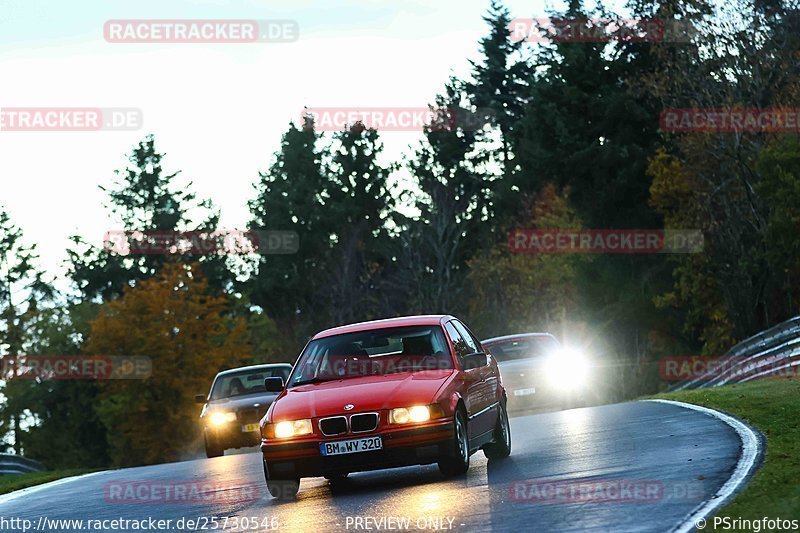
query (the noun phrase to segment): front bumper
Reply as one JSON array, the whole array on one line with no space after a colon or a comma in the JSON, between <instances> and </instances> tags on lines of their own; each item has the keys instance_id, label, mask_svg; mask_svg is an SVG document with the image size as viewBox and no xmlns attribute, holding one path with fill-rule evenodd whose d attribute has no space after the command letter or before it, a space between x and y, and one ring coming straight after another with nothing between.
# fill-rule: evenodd
<instances>
[{"instance_id":1,"label":"front bumper","mask_svg":"<svg viewBox=\"0 0 800 533\"><path fill-rule=\"evenodd\" d=\"M302 440L287 442L262 440L261 449L270 479L289 479L330 475L415 465L435 463L445 454L449 452L452 445L453 433L453 422L449 419L435 422L409 428L379 430L371 433L344 436L337 438L323 439L318 435ZM383 449L379 450L331 456L323 456L320 451L320 443L341 440L377 436L382 436Z\"/></svg>"},{"instance_id":2,"label":"front bumper","mask_svg":"<svg viewBox=\"0 0 800 533\"><path fill-rule=\"evenodd\" d=\"M246 432L242 431L242 425L237 423L232 423L221 426L213 427L207 427L204 429L206 437L210 442L216 443L223 448L237 448L255 446L259 444L261 439L259 431L251 432Z\"/></svg>"},{"instance_id":3,"label":"front bumper","mask_svg":"<svg viewBox=\"0 0 800 533\"><path fill-rule=\"evenodd\" d=\"M504 385L508 400L507 409L513 411L524 409L559 409L577 402L585 398L587 386L583 385L572 388L568 387L560 387L550 383L545 378L531 379L514 378L504 378Z\"/></svg>"}]
</instances>

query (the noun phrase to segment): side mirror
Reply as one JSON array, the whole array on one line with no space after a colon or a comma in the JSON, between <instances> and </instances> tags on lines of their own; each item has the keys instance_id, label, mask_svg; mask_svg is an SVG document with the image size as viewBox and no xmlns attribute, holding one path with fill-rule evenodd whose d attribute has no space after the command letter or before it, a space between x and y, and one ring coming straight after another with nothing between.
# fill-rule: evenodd
<instances>
[{"instance_id":1,"label":"side mirror","mask_svg":"<svg viewBox=\"0 0 800 533\"><path fill-rule=\"evenodd\" d=\"M279 377L270 377L264 379L264 385L267 392L275 392L279 393L283 391L284 387L284 382L283 378Z\"/></svg>"},{"instance_id":2,"label":"side mirror","mask_svg":"<svg viewBox=\"0 0 800 533\"><path fill-rule=\"evenodd\" d=\"M477 368L484 367L488 365L488 359L487 355L483 352L475 352L477 353L470 354L463 357L462 364L464 370L469 370Z\"/></svg>"},{"instance_id":3,"label":"side mirror","mask_svg":"<svg viewBox=\"0 0 800 533\"><path fill-rule=\"evenodd\" d=\"M204 395L197 395L194 397L195 403L202 404L206 403L206 396Z\"/></svg>"}]
</instances>

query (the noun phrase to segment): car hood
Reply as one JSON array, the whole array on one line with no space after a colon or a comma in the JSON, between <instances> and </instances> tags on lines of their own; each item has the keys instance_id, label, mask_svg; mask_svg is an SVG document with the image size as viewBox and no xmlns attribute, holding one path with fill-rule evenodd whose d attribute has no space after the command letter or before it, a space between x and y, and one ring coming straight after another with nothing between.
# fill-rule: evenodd
<instances>
[{"instance_id":1,"label":"car hood","mask_svg":"<svg viewBox=\"0 0 800 533\"><path fill-rule=\"evenodd\" d=\"M527 358L501 362L497 363L501 372L513 372L542 369L548 362L548 357L533 357L531 358Z\"/></svg>"},{"instance_id":2,"label":"car hood","mask_svg":"<svg viewBox=\"0 0 800 533\"><path fill-rule=\"evenodd\" d=\"M430 370L411 373L403 373L361 377L299 386L289 389L272 405L271 420L290 420L328 416L350 412L363 412L433 403L437 392L454 373L454 370ZM348 404L355 406L349 412L343 408Z\"/></svg>"},{"instance_id":3,"label":"car hood","mask_svg":"<svg viewBox=\"0 0 800 533\"><path fill-rule=\"evenodd\" d=\"M525 387L533 383L539 379L545 371L547 362L547 358L543 357L536 357L503 362L498 364L499 371L502 379L507 388L512 389L520 387Z\"/></svg>"},{"instance_id":4,"label":"car hood","mask_svg":"<svg viewBox=\"0 0 800 533\"><path fill-rule=\"evenodd\" d=\"M279 395L276 393L265 393L251 394L216 400L208 402L208 410L229 410L236 411L242 409L260 408L265 410L276 398Z\"/></svg>"}]
</instances>

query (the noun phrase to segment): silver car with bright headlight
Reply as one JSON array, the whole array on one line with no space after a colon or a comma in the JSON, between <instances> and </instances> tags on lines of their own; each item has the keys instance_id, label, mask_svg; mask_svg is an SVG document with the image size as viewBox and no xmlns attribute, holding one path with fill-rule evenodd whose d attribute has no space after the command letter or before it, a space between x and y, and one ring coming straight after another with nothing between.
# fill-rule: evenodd
<instances>
[{"instance_id":1,"label":"silver car with bright headlight","mask_svg":"<svg viewBox=\"0 0 800 533\"><path fill-rule=\"evenodd\" d=\"M492 338L481 341L482 346L497 362L503 382L508 394L508 409L515 410L532 408L539 409L561 409L585 404L590 366L586 357L579 350L563 347L551 333L523 333Z\"/></svg>"}]
</instances>

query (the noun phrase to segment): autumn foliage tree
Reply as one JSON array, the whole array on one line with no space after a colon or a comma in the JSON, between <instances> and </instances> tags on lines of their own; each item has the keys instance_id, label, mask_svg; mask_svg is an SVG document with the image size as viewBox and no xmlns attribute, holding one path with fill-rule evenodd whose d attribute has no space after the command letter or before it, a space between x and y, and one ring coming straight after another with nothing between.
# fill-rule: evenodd
<instances>
[{"instance_id":1,"label":"autumn foliage tree","mask_svg":"<svg viewBox=\"0 0 800 533\"><path fill-rule=\"evenodd\" d=\"M97 318L92 322L87 351L92 354L148 356L152 363L152 374L145 379L108 380L102 383L98 411L107 429L111 458L115 465L124 466L177 460L191 450L191 442L199 437L198 408L193 401L194 395L206 392L215 373L249 359L249 349L246 341L246 325L243 319L230 319L227 313L231 303L228 297L210 294L208 283L196 264L187 265L167 263L159 275L124 291L122 298L104 303Z\"/></svg>"},{"instance_id":2,"label":"autumn foliage tree","mask_svg":"<svg viewBox=\"0 0 800 533\"><path fill-rule=\"evenodd\" d=\"M796 241L797 199L796 132L753 128L733 127L731 131L704 131L663 133L661 149L651 156L648 171L652 179L649 203L664 217L668 227L700 229L706 242L702 254L678 259L674 275L674 289L659 298L658 304L683 313L685 332L702 341L704 352L717 355L735 342L797 314L793 288L795 256L787 243ZM663 108L730 109L782 109L795 107L800 89L800 77L795 67L800 49L800 19L796 4L783 2L738 2L715 4L713 15L697 22L698 33L687 46L677 48L653 47L660 69L648 78L649 91L660 100Z\"/></svg>"},{"instance_id":3,"label":"autumn foliage tree","mask_svg":"<svg viewBox=\"0 0 800 533\"><path fill-rule=\"evenodd\" d=\"M699 254L681 254L671 259L675 265L673 272L675 283L672 289L656 298L655 303L662 311L682 310L684 332L690 337L699 339L703 344L703 350L710 355L718 355L734 342L734 325L730 318L723 288L717 281L717 275L710 251L707 247ZM679 159L661 150L652 159L648 168L652 176L650 204L665 215L665 225L666 229L699 228L709 230L702 203L698 202L698 197L707 191Z\"/></svg>"},{"instance_id":4,"label":"autumn foliage tree","mask_svg":"<svg viewBox=\"0 0 800 533\"><path fill-rule=\"evenodd\" d=\"M470 315L482 331L491 331L497 335L531 331L561 331L567 316L574 317L577 310L576 267L579 262L586 261L586 257L572 254L510 254L506 242L492 248L485 254L475 256L469 263L470 270L468 276L473 297L470 303ZM581 221L570 206L565 194L558 191L554 185L548 183L541 192L529 201L529 207L520 218L519 228L536 229L581 229Z\"/></svg>"}]
</instances>

